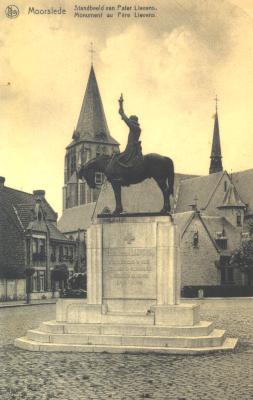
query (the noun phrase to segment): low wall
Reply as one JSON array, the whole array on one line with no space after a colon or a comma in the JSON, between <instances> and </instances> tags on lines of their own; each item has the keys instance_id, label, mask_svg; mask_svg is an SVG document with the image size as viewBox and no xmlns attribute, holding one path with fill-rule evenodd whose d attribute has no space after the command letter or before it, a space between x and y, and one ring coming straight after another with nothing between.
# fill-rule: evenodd
<instances>
[{"instance_id":1,"label":"low wall","mask_svg":"<svg viewBox=\"0 0 253 400\"><path fill-rule=\"evenodd\" d=\"M33 300L49 299L54 298L59 298L59 293L58 291L54 292L48 291L49 292L34 292L30 293L30 299Z\"/></svg>"},{"instance_id":2,"label":"low wall","mask_svg":"<svg viewBox=\"0 0 253 400\"><path fill-rule=\"evenodd\" d=\"M26 283L25 279L16 279L12 280L0 279L0 300L2 301L15 300L20 300L25 299L26 295Z\"/></svg>"},{"instance_id":3,"label":"low wall","mask_svg":"<svg viewBox=\"0 0 253 400\"><path fill-rule=\"evenodd\" d=\"M25 300L26 298L26 280L24 279L16 279L12 280L0 279L0 301L21 300ZM30 299L33 300L50 299L54 297L54 298L58 298L59 297L59 293L60 292L56 291L53 293L50 291L46 292L36 292L30 293Z\"/></svg>"}]
</instances>

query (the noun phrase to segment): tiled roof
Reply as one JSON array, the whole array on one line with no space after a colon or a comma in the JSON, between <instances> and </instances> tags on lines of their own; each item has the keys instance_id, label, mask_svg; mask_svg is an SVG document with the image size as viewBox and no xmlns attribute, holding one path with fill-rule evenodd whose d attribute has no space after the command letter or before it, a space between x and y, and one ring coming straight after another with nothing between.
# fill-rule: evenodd
<instances>
[{"instance_id":1,"label":"tiled roof","mask_svg":"<svg viewBox=\"0 0 253 400\"><path fill-rule=\"evenodd\" d=\"M181 238L183 234L183 233L193 217L194 217L195 213L194 211L188 211L181 213L173 214L173 219L179 230Z\"/></svg>"},{"instance_id":2,"label":"tiled roof","mask_svg":"<svg viewBox=\"0 0 253 400\"><path fill-rule=\"evenodd\" d=\"M69 240L59 229L59 228L52 223L51 222L47 222L47 226L49 230L50 235L50 239L60 241L69 241Z\"/></svg>"},{"instance_id":3,"label":"tiled roof","mask_svg":"<svg viewBox=\"0 0 253 400\"><path fill-rule=\"evenodd\" d=\"M47 233L48 231L46 222L43 220L40 221L36 220L31 220L28 225L27 230L30 230L37 233L37 232L42 233L48 234Z\"/></svg>"},{"instance_id":4,"label":"tiled roof","mask_svg":"<svg viewBox=\"0 0 253 400\"><path fill-rule=\"evenodd\" d=\"M115 207L115 203L114 194L111 186L107 181L103 186L98 199L97 203L90 203L64 210L63 214L58 223L59 229L63 232L76 232L78 229L85 230L90 226L92 216L102 213L105 208L107 208L112 212ZM122 198L124 210L127 212L159 212L163 206L163 200L162 193L153 179L148 179L145 181L136 185L132 185L126 188L122 187ZM174 192L177 192L180 181L187 178L192 177L192 175L180 174L176 173L175 176Z\"/></svg>"},{"instance_id":5,"label":"tiled roof","mask_svg":"<svg viewBox=\"0 0 253 400\"><path fill-rule=\"evenodd\" d=\"M222 171L205 176L195 177L190 179L182 180L179 189L178 198L176 204L175 213L188 211L190 209L190 205L194 203L194 198L197 196L198 209L205 209L209 201L223 175L227 173Z\"/></svg>"},{"instance_id":6,"label":"tiled roof","mask_svg":"<svg viewBox=\"0 0 253 400\"><path fill-rule=\"evenodd\" d=\"M23 228L26 228L30 220L30 216L35 205L35 198L33 194L28 193L13 189L5 186L0 191L0 204L13 216L15 220L21 221ZM56 221L57 219L57 215L46 200L44 198L41 202L42 208L47 220Z\"/></svg>"},{"instance_id":7,"label":"tiled roof","mask_svg":"<svg viewBox=\"0 0 253 400\"><path fill-rule=\"evenodd\" d=\"M25 261L25 249L24 240L26 232L30 230L34 233L41 233L46 234L49 229L50 235L50 239L64 241L69 241L56 227L57 214L53 210L44 198L40 202L45 219L40 221L34 218L35 214L35 196L31 194L6 187L0 188L0 278L3 277L12 279L24 277Z\"/></svg>"},{"instance_id":8,"label":"tiled roof","mask_svg":"<svg viewBox=\"0 0 253 400\"><path fill-rule=\"evenodd\" d=\"M163 198L162 193L156 183L153 179L147 179L141 183L127 187L122 187L122 200L124 211L127 212L137 213L140 212L158 212L162 209L163 205ZM115 207L115 201L113 191L111 185L107 182L102 188L101 192L99 196L96 208L95 213L96 214L102 213L103 209L107 206L112 212ZM182 180L187 179L190 175L180 174L175 173L175 178L174 185L174 189L175 197L178 190L179 185ZM173 210L173 198L171 206Z\"/></svg>"},{"instance_id":9,"label":"tiled roof","mask_svg":"<svg viewBox=\"0 0 253 400\"><path fill-rule=\"evenodd\" d=\"M64 210L64 211L58 222L58 228L60 231L65 233L76 232L80 229L81 230L86 230L90 226L92 217L94 212L95 204L97 203L90 203L71 208Z\"/></svg>"},{"instance_id":10,"label":"tiled roof","mask_svg":"<svg viewBox=\"0 0 253 400\"><path fill-rule=\"evenodd\" d=\"M253 213L253 169L249 169L249 170L242 171L234 173L231 175L232 181L236 188L238 192L243 203L247 205L248 207L248 211L249 213Z\"/></svg>"},{"instance_id":11,"label":"tiled roof","mask_svg":"<svg viewBox=\"0 0 253 400\"><path fill-rule=\"evenodd\" d=\"M101 98L95 74L93 66L91 66L90 73L81 109L77 125L75 132L76 140L81 141L87 141L103 143L108 143L118 145L118 143L115 139L111 137L108 127ZM70 145L70 146L75 143L75 139Z\"/></svg>"}]
</instances>

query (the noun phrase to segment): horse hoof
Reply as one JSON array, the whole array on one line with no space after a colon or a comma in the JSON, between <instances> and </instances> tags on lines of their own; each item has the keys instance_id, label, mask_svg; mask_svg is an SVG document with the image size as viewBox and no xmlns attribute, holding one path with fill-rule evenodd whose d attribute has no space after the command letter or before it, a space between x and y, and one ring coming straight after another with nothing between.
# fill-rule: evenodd
<instances>
[{"instance_id":1,"label":"horse hoof","mask_svg":"<svg viewBox=\"0 0 253 400\"><path fill-rule=\"evenodd\" d=\"M122 214L123 210L114 210L112 214L112 215L116 216Z\"/></svg>"},{"instance_id":2,"label":"horse hoof","mask_svg":"<svg viewBox=\"0 0 253 400\"><path fill-rule=\"evenodd\" d=\"M162 209L161 209L160 213L163 214L170 215L170 213L171 215L170 210L164 208Z\"/></svg>"}]
</instances>

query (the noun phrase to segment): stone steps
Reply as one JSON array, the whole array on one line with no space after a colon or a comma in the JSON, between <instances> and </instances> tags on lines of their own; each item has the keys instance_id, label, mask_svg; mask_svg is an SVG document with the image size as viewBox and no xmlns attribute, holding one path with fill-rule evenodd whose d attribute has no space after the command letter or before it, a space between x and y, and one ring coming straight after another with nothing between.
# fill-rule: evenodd
<instances>
[{"instance_id":1,"label":"stone steps","mask_svg":"<svg viewBox=\"0 0 253 400\"><path fill-rule=\"evenodd\" d=\"M109 335L140 336L179 336L186 337L205 336L210 334L213 329L213 322L207 321L201 321L197 324L192 326L154 326L147 326L119 324L96 324L92 323L86 324L81 324L59 323L55 321L48 321L42 323L39 328L39 331L49 333L61 333L70 334L81 333L86 334Z\"/></svg>"},{"instance_id":2,"label":"stone steps","mask_svg":"<svg viewBox=\"0 0 253 400\"><path fill-rule=\"evenodd\" d=\"M206 336L187 337L177 336L145 336L100 334L85 334L77 333L53 334L42 332L38 330L29 330L26 337L30 340L45 343L70 344L77 345L93 345L126 346L155 347L174 347L179 348L186 347L184 348L213 347L222 345L225 339L225 331L216 329Z\"/></svg>"},{"instance_id":3,"label":"stone steps","mask_svg":"<svg viewBox=\"0 0 253 400\"><path fill-rule=\"evenodd\" d=\"M140 325L154 325L154 317L155 319L154 313L147 314L141 313L119 313L107 312L106 314L102 315L101 320L102 324L120 324L135 325L139 324Z\"/></svg>"},{"instance_id":4,"label":"stone steps","mask_svg":"<svg viewBox=\"0 0 253 400\"><path fill-rule=\"evenodd\" d=\"M213 346L189 348L185 347L184 348L178 347L168 347L164 346L162 347L142 346L144 347L125 345L96 345L74 344L45 343L44 343L28 339L27 337L22 337L15 340L15 346L19 347L19 348L32 351L61 352L89 352L120 353L149 353L172 354L181 354L194 355L226 351L234 350L237 344L237 339L230 338L226 338L221 345Z\"/></svg>"}]
</instances>

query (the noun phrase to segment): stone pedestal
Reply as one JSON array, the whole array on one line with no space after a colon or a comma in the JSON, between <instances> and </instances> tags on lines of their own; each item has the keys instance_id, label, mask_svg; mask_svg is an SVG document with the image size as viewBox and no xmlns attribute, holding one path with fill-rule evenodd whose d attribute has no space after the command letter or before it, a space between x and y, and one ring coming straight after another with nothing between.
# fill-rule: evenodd
<instances>
[{"instance_id":1,"label":"stone pedestal","mask_svg":"<svg viewBox=\"0 0 253 400\"><path fill-rule=\"evenodd\" d=\"M103 304L107 306L108 311L145 312L154 304L161 305L172 305L179 304L180 294L180 265L178 261L178 239L175 226L171 221L171 216L156 216L130 217L100 218L88 231L87 249L88 271L88 296L87 300L88 304Z\"/></svg>"},{"instance_id":2,"label":"stone pedestal","mask_svg":"<svg viewBox=\"0 0 253 400\"><path fill-rule=\"evenodd\" d=\"M180 304L180 264L179 241L177 229L170 216L148 215L123 215L119 217L106 216L97 219L88 230L87 249L87 287L88 295L87 300L69 299L59 299L57 303L56 320L42 324L39 330L29 331L27 337L17 339L15 343L18 347L34 350L57 351L150 352L197 354L195 353L234 349L237 339L226 339L224 330L214 330L211 322L199 321L199 306Z\"/></svg>"}]
</instances>

